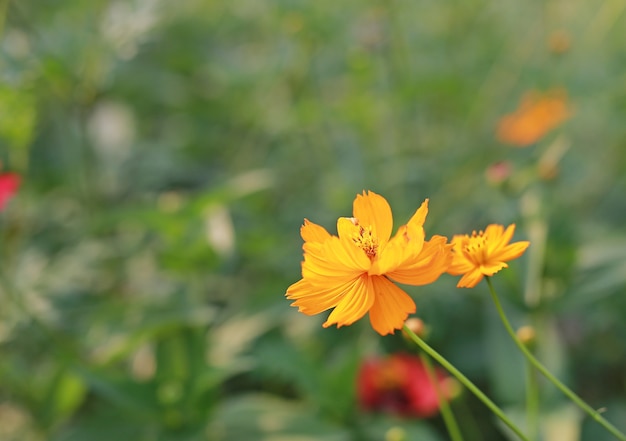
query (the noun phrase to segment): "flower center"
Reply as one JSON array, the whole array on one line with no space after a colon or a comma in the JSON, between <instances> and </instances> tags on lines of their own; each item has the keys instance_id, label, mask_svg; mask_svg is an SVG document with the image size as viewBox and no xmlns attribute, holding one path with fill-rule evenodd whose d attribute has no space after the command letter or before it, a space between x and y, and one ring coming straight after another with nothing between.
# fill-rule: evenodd
<instances>
[{"instance_id":1,"label":"flower center","mask_svg":"<svg viewBox=\"0 0 626 441\"><path fill-rule=\"evenodd\" d=\"M355 225L359 227L358 232L351 238L357 247L361 248L372 261L376 256L377 249L379 245L378 242L378 238L374 236L371 226L363 227L358 224L358 220L353 218L352 221Z\"/></svg>"},{"instance_id":2,"label":"flower center","mask_svg":"<svg viewBox=\"0 0 626 441\"><path fill-rule=\"evenodd\" d=\"M478 264L481 264L487 261L487 238L482 230L477 233L473 231L471 236L464 247L464 251L468 256L471 260Z\"/></svg>"}]
</instances>

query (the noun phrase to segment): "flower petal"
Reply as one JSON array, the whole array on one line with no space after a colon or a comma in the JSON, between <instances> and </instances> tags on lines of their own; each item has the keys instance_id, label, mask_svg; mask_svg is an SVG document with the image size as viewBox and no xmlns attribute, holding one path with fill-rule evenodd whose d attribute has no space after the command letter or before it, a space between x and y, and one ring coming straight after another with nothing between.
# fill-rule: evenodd
<instances>
[{"instance_id":1,"label":"flower petal","mask_svg":"<svg viewBox=\"0 0 626 441\"><path fill-rule=\"evenodd\" d=\"M479 268L475 268L470 271L464 274L457 284L457 288L473 288L482 280L484 276L481 272Z\"/></svg>"},{"instance_id":2,"label":"flower petal","mask_svg":"<svg viewBox=\"0 0 626 441\"><path fill-rule=\"evenodd\" d=\"M324 252L330 255L332 255L346 266L361 271L367 271L371 265L371 262L365 253L350 240L342 240L336 237L330 237L332 238L324 243Z\"/></svg>"},{"instance_id":3,"label":"flower petal","mask_svg":"<svg viewBox=\"0 0 626 441\"><path fill-rule=\"evenodd\" d=\"M398 231L390 241L380 251L378 258L373 264L369 274L372 275L383 275L395 270L400 266L404 266L409 262L415 261L421 253L424 243L425 233L423 227L412 218L408 224L400 227Z\"/></svg>"},{"instance_id":4,"label":"flower petal","mask_svg":"<svg viewBox=\"0 0 626 441\"><path fill-rule=\"evenodd\" d=\"M420 253L407 260L395 269L385 274L390 278L400 283L412 285L425 285L433 282L442 274L448 270L453 257L450 244L446 244L448 238L441 236L433 236L430 241L424 242L424 245Z\"/></svg>"},{"instance_id":5,"label":"flower petal","mask_svg":"<svg viewBox=\"0 0 626 441\"><path fill-rule=\"evenodd\" d=\"M306 242L323 242L332 236L323 228L323 227L312 222L307 219L304 219L304 223L300 230L301 235L302 239Z\"/></svg>"},{"instance_id":6,"label":"flower petal","mask_svg":"<svg viewBox=\"0 0 626 441\"><path fill-rule=\"evenodd\" d=\"M421 227L424 225L426 217L428 213L428 207L429 199L425 199L424 201L415 213L411 218L407 224L408 225L413 225Z\"/></svg>"},{"instance_id":7,"label":"flower petal","mask_svg":"<svg viewBox=\"0 0 626 441\"><path fill-rule=\"evenodd\" d=\"M315 286L327 286L335 284L340 284L353 279L361 273L362 271L347 265L331 253L330 255L322 249L317 252L309 252L305 253L302 265L302 277L306 279Z\"/></svg>"},{"instance_id":8,"label":"flower petal","mask_svg":"<svg viewBox=\"0 0 626 441\"><path fill-rule=\"evenodd\" d=\"M408 294L386 278L382 276L374 276L369 278L371 279L376 294L374 302L369 311L370 322L372 326L379 334L384 335L392 333L397 329L401 329L408 315L416 311L416 307L414 302Z\"/></svg>"},{"instance_id":9,"label":"flower petal","mask_svg":"<svg viewBox=\"0 0 626 441\"><path fill-rule=\"evenodd\" d=\"M455 235L452 240L452 252L453 258L447 272L452 275L461 275L471 270L475 266L471 260L467 258L463 250L469 240L469 237L465 235Z\"/></svg>"},{"instance_id":10,"label":"flower petal","mask_svg":"<svg viewBox=\"0 0 626 441\"><path fill-rule=\"evenodd\" d=\"M498 244L499 247L503 247L507 245L510 241L512 238L514 234L516 226L515 224L510 224L503 232Z\"/></svg>"},{"instance_id":11,"label":"flower petal","mask_svg":"<svg viewBox=\"0 0 626 441\"><path fill-rule=\"evenodd\" d=\"M515 229L515 225L513 224L508 227L506 231L502 225L495 224L491 224L486 227L484 234L486 240L487 252L490 257L494 252L495 252L508 243Z\"/></svg>"},{"instance_id":12,"label":"flower petal","mask_svg":"<svg viewBox=\"0 0 626 441\"><path fill-rule=\"evenodd\" d=\"M503 261L507 261L515 259L519 257L523 254L530 244L530 241L519 241L511 244L505 247L505 248L494 254L493 258L499 260Z\"/></svg>"},{"instance_id":13,"label":"flower petal","mask_svg":"<svg viewBox=\"0 0 626 441\"><path fill-rule=\"evenodd\" d=\"M337 221L337 229L339 238L344 241L351 241L359 235L361 227L357 224L358 220L357 218L340 217Z\"/></svg>"},{"instance_id":14,"label":"flower petal","mask_svg":"<svg viewBox=\"0 0 626 441\"><path fill-rule=\"evenodd\" d=\"M326 288L322 288L312 285L307 279L303 279L293 284L287 289L286 298L296 301L290 305L298 307L298 311L308 315L314 315L334 307L340 302L344 293L354 282L353 280L340 285L333 285Z\"/></svg>"},{"instance_id":15,"label":"flower petal","mask_svg":"<svg viewBox=\"0 0 626 441\"><path fill-rule=\"evenodd\" d=\"M502 269L508 267L508 264L504 262L495 262L491 263L487 263L480 266L480 271L483 275L490 276L491 276L498 272Z\"/></svg>"},{"instance_id":16,"label":"flower petal","mask_svg":"<svg viewBox=\"0 0 626 441\"><path fill-rule=\"evenodd\" d=\"M393 226L393 220L391 208L385 198L369 190L366 195L365 190L362 195L357 195L353 203L353 216L358 219L359 224L365 227L372 226L373 233L378 239L382 247L390 238Z\"/></svg>"},{"instance_id":17,"label":"flower petal","mask_svg":"<svg viewBox=\"0 0 626 441\"><path fill-rule=\"evenodd\" d=\"M305 248L305 259L302 265L302 276L315 286L322 287L326 287L335 284L341 284L353 279L363 273L367 271L371 263L365 254L357 247L352 243L340 240L337 236L329 236L331 237L318 247Z\"/></svg>"},{"instance_id":18,"label":"flower petal","mask_svg":"<svg viewBox=\"0 0 626 441\"><path fill-rule=\"evenodd\" d=\"M371 307L374 302L375 294L370 276L362 275L351 284L347 285L342 293L342 298L323 325L325 328L335 324L339 327L352 324L363 316Z\"/></svg>"},{"instance_id":19,"label":"flower petal","mask_svg":"<svg viewBox=\"0 0 626 441\"><path fill-rule=\"evenodd\" d=\"M411 249L408 245L409 239L406 225L403 225L390 241L382 248L381 248L376 260L373 262L369 272L370 275L383 275L399 266L404 261L411 257Z\"/></svg>"}]
</instances>

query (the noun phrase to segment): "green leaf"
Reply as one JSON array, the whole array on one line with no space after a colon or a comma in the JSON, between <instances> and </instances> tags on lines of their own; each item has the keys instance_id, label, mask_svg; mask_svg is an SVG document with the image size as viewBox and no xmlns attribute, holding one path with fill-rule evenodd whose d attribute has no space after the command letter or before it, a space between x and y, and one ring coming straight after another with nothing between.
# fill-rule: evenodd
<instances>
[{"instance_id":1,"label":"green leaf","mask_svg":"<svg viewBox=\"0 0 626 441\"><path fill-rule=\"evenodd\" d=\"M335 426L320 419L314 409L308 408L300 403L279 398L265 394L248 394L229 398L222 402L215 414L209 430L213 437L213 441L228 441L232 440L245 441L346 441L351 439L346 430Z\"/></svg>"},{"instance_id":2,"label":"green leaf","mask_svg":"<svg viewBox=\"0 0 626 441\"><path fill-rule=\"evenodd\" d=\"M159 414L159 409L155 399L156 391L153 384L149 383L139 383L125 376L117 374L117 375L91 368L80 367L77 371L81 376L86 384L99 396L111 404L128 412L130 417L145 420L158 420Z\"/></svg>"},{"instance_id":3,"label":"green leaf","mask_svg":"<svg viewBox=\"0 0 626 441\"><path fill-rule=\"evenodd\" d=\"M85 400L87 389L82 377L69 369L62 368L54 377L50 386L42 407L45 411L43 418L51 426L62 422L72 415Z\"/></svg>"}]
</instances>

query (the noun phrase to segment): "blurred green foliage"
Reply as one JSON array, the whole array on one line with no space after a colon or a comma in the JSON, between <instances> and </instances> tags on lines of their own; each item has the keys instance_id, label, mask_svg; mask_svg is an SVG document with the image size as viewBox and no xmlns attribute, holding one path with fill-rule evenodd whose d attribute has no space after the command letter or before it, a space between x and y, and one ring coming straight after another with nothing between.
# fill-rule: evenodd
<instances>
[{"instance_id":1,"label":"blurred green foliage","mask_svg":"<svg viewBox=\"0 0 626 441\"><path fill-rule=\"evenodd\" d=\"M626 6L623 1L414 1L184 0L169 2L162 0L6 0L0 63L0 157L4 169L23 174L23 186L0 217L0 440L160 440L297 441L387 440L395 431L423 441L448 439L440 418L420 421L365 415L356 403L354 375L365 356L410 348L399 335L381 338L365 322L337 330L321 328L322 317L300 316L283 297L286 288L298 279L301 256L299 229L304 216L333 230L337 216L350 215L354 194L369 188L390 200L398 226L428 197L431 201L426 234L452 235L486 227L487 223L518 223L517 237L532 240L530 252L494 279L515 324L533 324L539 332L537 355L594 407L607 407L606 417L626 431L626 295L626 198ZM524 365L499 323L484 286L460 291L449 275L432 285L409 290L431 330L430 342L523 424ZM571 120L532 147L516 149L498 143L493 135L499 117L513 110L526 90L566 89L576 112ZM541 396L546 441L550 425L561 441L611 439L595 424L570 411L562 396L542 382ZM468 440L503 440L508 436L479 402L466 393L452 404ZM501 160L512 164L513 174L499 185L486 178L488 168ZM542 175L538 163L560 148L553 175Z\"/></svg>"}]
</instances>

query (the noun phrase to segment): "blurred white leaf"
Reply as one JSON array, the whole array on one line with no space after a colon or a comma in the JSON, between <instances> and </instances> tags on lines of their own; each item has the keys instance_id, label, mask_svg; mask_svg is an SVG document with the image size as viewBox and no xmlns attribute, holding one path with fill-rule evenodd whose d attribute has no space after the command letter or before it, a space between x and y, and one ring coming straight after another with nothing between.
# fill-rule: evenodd
<instances>
[{"instance_id":1,"label":"blurred white leaf","mask_svg":"<svg viewBox=\"0 0 626 441\"><path fill-rule=\"evenodd\" d=\"M209 365L226 368L236 365L238 369L244 369L250 365L251 361L241 356L255 339L273 325L267 313L257 313L257 314L245 316L235 316L215 328L210 332L207 359Z\"/></svg>"}]
</instances>

